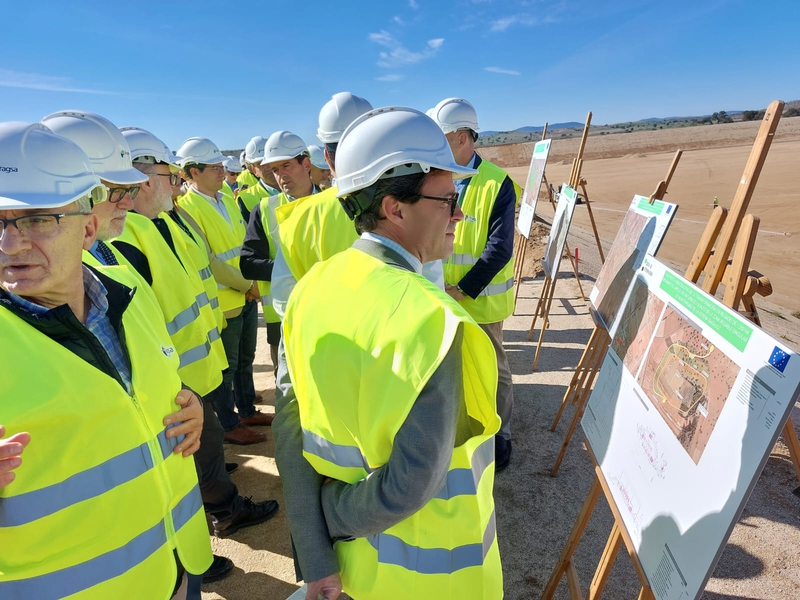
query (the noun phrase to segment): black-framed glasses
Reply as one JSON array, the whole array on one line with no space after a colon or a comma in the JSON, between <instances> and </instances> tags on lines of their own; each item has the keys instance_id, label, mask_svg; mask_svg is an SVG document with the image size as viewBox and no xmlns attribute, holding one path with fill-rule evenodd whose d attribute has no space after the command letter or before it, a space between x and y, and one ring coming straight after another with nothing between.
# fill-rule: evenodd
<instances>
[{"instance_id":1,"label":"black-framed glasses","mask_svg":"<svg viewBox=\"0 0 800 600\"><path fill-rule=\"evenodd\" d=\"M66 213L40 214L19 217L10 219L0 219L0 238L2 238L6 229L13 225L24 236L30 239L41 239L53 237L57 233L60 220L65 217L74 216L86 216L88 213L78 212L70 212Z\"/></svg>"},{"instance_id":2,"label":"black-framed glasses","mask_svg":"<svg viewBox=\"0 0 800 600\"><path fill-rule=\"evenodd\" d=\"M459 196L458 192L453 194L445 197L432 196L420 194L414 197L422 199L428 199L449 204L451 217L454 215L456 207L458 206Z\"/></svg>"},{"instance_id":3,"label":"black-framed glasses","mask_svg":"<svg viewBox=\"0 0 800 600\"><path fill-rule=\"evenodd\" d=\"M127 187L107 187L108 193L107 201L113 204L118 203L123 199L126 194L130 195L131 200L134 200L140 189L139 184Z\"/></svg>"},{"instance_id":4,"label":"black-framed glasses","mask_svg":"<svg viewBox=\"0 0 800 600\"><path fill-rule=\"evenodd\" d=\"M177 186L181 181L181 176L177 173L171 173L167 174L159 173L153 173L156 175L164 177L170 177L169 181L171 186Z\"/></svg>"}]
</instances>

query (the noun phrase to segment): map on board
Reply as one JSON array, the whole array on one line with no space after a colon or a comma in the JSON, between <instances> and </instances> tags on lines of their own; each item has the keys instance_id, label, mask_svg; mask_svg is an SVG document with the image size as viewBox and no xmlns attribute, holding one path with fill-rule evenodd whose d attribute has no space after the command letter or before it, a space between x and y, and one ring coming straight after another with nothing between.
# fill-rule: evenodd
<instances>
[{"instance_id":1,"label":"map on board","mask_svg":"<svg viewBox=\"0 0 800 600\"><path fill-rule=\"evenodd\" d=\"M609 253L601 269L593 289L590 294L590 300L593 308L591 312L596 323L610 331L622 305L622 301L636 272L647 254L655 255L677 210L677 205L658 201L651 203L644 196L635 196L625 216Z\"/></svg>"},{"instance_id":2,"label":"map on board","mask_svg":"<svg viewBox=\"0 0 800 600\"><path fill-rule=\"evenodd\" d=\"M560 267L560 263L564 250L569 229L577 200L577 192L564 182L559 193L555 212L551 229L542 263L546 275L553 279L557 277Z\"/></svg>"},{"instance_id":3,"label":"map on board","mask_svg":"<svg viewBox=\"0 0 800 600\"><path fill-rule=\"evenodd\" d=\"M547 139L536 143L532 153L531 162L517 222L517 228L525 238L529 238L542 183L551 143L551 139Z\"/></svg>"}]
</instances>

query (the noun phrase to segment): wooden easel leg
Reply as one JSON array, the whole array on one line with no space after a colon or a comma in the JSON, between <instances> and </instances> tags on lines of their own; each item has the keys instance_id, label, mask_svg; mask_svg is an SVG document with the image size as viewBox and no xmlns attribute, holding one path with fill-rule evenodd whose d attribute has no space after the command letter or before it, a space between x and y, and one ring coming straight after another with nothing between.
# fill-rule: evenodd
<instances>
[{"instance_id":1,"label":"wooden easel leg","mask_svg":"<svg viewBox=\"0 0 800 600\"><path fill-rule=\"evenodd\" d=\"M655 600L654 594L649 586L643 586L638 597L638 600Z\"/></svg>"},{"instance_id":2,"label":"wooden easel leg","mask_svg":"<svg viewBox=\"0 0 800 600\"><path fill-rule=\"evenodd\" d=\"M585 184L581 183L582 192L587 206L587 208L595 238L601 261L603 264L605 259L596 224L588 195Z\"/></svg>"},{"instance_id":3,"label":"wooden easel leg","mask_svg":"<svg viewBox=\"0 0 800 600\"><path fill-rule=\"evenodd\" d=\"M529 330L528 341L531 341L533 332L539 315L542 313L544 302L549 292L550 285L552 280L548 277L546 277L541 290L539 299L533 316L532 323Z\"/></svg>"},{"instance_id":4,"label":"wooden easel leg","mask_svg":"<svg viewBox=\"0 0 800 600\"><path fill-rule=\"evenodd\" d=\"M514 313L516 310L516 304L518 296L522 281L522 275L524 263L526 252L528 246L526 238L520 235L521 239L522 248L519 260L519 266L516 274L515 275L516 283L516 287L514 299Z\"/></svg>"},{"instance_id":5,"label":"wooden easel leg","mask_svg":"<svg viewBox=\"0 0 800 600\"><path fill-rule=\"evenodd\" d=\"M585 368L588 363L588 358L591 354L594 346L594 341L598 334L598 327L595 327L588 341L581 358L577 366L563 398L561 406L550 428L550 431L555 431L565 408L572 396L575 395L580 386L580 382L585 372Z\"/></svg>"},{"instance_id":6,"label":"wooden easel leg","mask_svg":"<svg viewBox=\"0 0 800 600\"><path fill-rule=\"evenodd\" d=\"M578 271L577 266L572 255L569 245L565 243L565 249L570 261L581 296L582 300L586 301L587 299L582 287Z\"/></svg>"},{"instance_id":7,"label":"wooden easel leg","mask_svg":"<svg viewBox=\"0 0 800 600\"><path fill-rule=\"evenodd\" d=\"M800 481L800 442L798 439L793 421L790 417L787 421L782 433L790 455L797 479Z\"/></svg>"},{"instance_id":8,"label":"wooden easel leg","mask_svg":"<svg viewBox=\"0 0 800 600\"><path fill-rule=\"evenodd\" d=\"M602 489L599 479L595 477L565 546L553 571L552 572L542 596L542 600L550 600L554 595L560 580L570 567L572 558L601 493Z\"/></svg>"},{"instance_id":9,"label":"wooden easel leg","mask_svg":"<svg viewBox=\"0 0 800 600\"><path fill-rule=\"evenodd\" d=\"M549 315L555 292L556 280L553 278L550 288L550 293L542 317L542 321L540 330L540 334L532 366L532 370L536 370L541 349L543 342L545 331L549 326Z\"/></svg>"},{"instance_id":10,"label":"wooden easel leg","mask_svg":"<svg viewBox=\"0 0 800 600\"><path fill-rule=\"evenodd\" d=\"M602 556L589 589L588 600L596 600L600 598L611 572L613 566L623 541L619 525L616 521L610 534Z\"/></svg>"},{"instance_id":11,"label":"wooden easel leg","mask_svg":"<svg viewBox=\"0 0 800 600\"><path fill-rule=\"evenodd\" d=\"M593 382L599 370L605 355L605 349L608 345L607 341L605 344L598 343L594 352L591 357L591 361L585 368L586 376L584 382L577 395L576 409L565 436L565 438L551 472L551 476L555 477L565 456L568 447L572 437L584 413Z\"/></svg>"},{"instance_id":12,"label":"wooden easel leg","mask_svg":"<svg viewBox=\"0 0 800 600\"><path fill-rule=\"evenodd\" d=\"M570 596L570 600L583 600L583 596L581 591L580 582L574 562L569 561L566 573L568 588Z\"/></svg>"}]
</instances>

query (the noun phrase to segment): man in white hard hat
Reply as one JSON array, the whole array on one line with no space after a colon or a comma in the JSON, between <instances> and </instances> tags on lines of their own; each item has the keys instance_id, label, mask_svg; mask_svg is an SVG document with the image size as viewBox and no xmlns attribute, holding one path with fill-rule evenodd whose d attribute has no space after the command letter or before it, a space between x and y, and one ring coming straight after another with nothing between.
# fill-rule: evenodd
<instances>
[{"instance_id":1,"label":"man in white hard hat","mask_svg":"<svg viewBox=\"0 0 800 600\"><path fill-rule=\"evenodd\" d=\"M262 163L267 139L261 136L254 136L245 147L245 154L246 170L253 175L254 181L247 189L240 192L239 201L243 214L247 214L246 221L249 221L249 216L254 207L264 198L280 193L277 183L269 168Z\"/></svg>"},{"instance_id":2,"label":"man in white hard hat","mask_svg":"<svg viewBox=\"0 0 800 600\"><path fill-rule=\"evenodd\" d=\"M455 227L462 218L452 180L475 173L456 164L442 133L428 117L412 109L393 107L369 112L352 122L339 143L336 163L339 198L361 235L353 246L317 266L300 280L290 298L284 321L286 355L297 399L283 410L300 411L296 434L302 436L302 453L277 457L285 487L292 487L296 477L307 477L296 465L306 460L324 481L318 503L325 522L319 531L309 531L307 518L297 522L289 512L293 540L314 535L320 544L334 538L340 571L309 582L308 598L337 598L340 589L360 600L388 598L414 589L427 598L502 598L502 572L496 536L492 493L494 469L494 436L500 424L494 405L497 368L489 339L468 314L441 289L421 276L422 264L451 254ZM303 575L312 566L296 545Z\"/></svg>"},{"instance_id":3,"label":"man in white hard hat","mask_svg":"<svg viewBox=\"0 0 800 600\"><path fill-rule=\"evenodd\" d=\"M312 182L310 172L311 166L306 145L300 137L288 131L279 131L272 134L266 142L261 170L267 169L272 173L281 190L278 194L262 198L251 212L241 254L241 266L243 275L259 281L263 312L274 371L277 376L278 356L278 347L280 340L280 319L273 306L271 287L272 271L278 245L276 211L279 207L320 191Z\"/></svg>"},{"instance_id":4,"label":"man in white hard hat","mask_svg":"<svg viewBox=\"0 0 800 600\"><path fill-rule=\"evenodd\" d=\"M252 370L257 334L257 309L254 302L258 294L255 282L242 276L239 266L239 254L245 231L245 223L237 207L230 198L220 192L224 177L223 156L213 142L204 137L189 138L176 153L185 177L190 181L190 189L179 199L179 206L191 217L192 223L211 249L212 255L211 268L219 287L219 299L227 324L221 335L229 366L223 377L225 388L234 392L226 398L226 404L215 407L227 441L238 444L250 444L264 441L267 437L262 433L253 431L248 427L270 425L273 417L255 409L255 393ZM234 410L234 404L238 410L238 417Z\"/></svg>"},{"instance_id":5,"label":"man in white hard hat","mask_svg":"<svg viewBox=\"0 0 800 600\"><path fill-rule=\"evenodd\" d=\"M198 397L182 387L177 371L179 360L163 323L163 316L151 294L142 293L140 280L121 267L90 268L82 264L82 250L93 244L98 218L89 210L108 195L89 158L77 145L40 124L0 123L0 254L0 362L11 377L3 377L1 397L4 429L22 450L26 459L0 487L0 547L14 550L0 553L0 598L85 597L186 598L187 573L201 575L211 562L211 552L192 455L198 449L203 413Z\"/></svg>"},{"instance_id":6,"label":"man in white hard hat","mask_svg":"<svg viewBox=\"0 0 800 600\"><path fill-rule=\"evenodd\" d=\"M511 422L513 407L513 388L511 371L503 344L503 321L514 312L513 265L514 222L517 194L513 182L504 170L480 157L475 151L479 128L475 108L467 101L460 98L448 98L438 103L429 114L445 134L458 164L477 170L477 175L457 183L462 210L469 218L460 223L456 230L453 255L445 262L444 271L448 293L462 305L491 338L497 358L499 374L497 396L497 409L503 423L496 440L497 471L503 470L509 463L511 452Z\"/></svg>"},{"instance_id":7,"label":"man in white hard hat","mask_svg":"<svg viewBox=\"0 0 800 600\"><path fill-rule=\"evenodd\" d=\"M240 154L239 160L242 171L237 178L237 182L242 191L257 184L258 180L258 176L256 176L248 165L246 158L247 151L243 150Z\"/></svg>"},{"instance_id":8,"label":"man in white hard hat","mask_svg":"<svg viewBox=\"0 0 800 600\"><path fill-rule=\"evenodd\" d=\"M124 228L128 212L133 208L133 200L146 176L132 167L129 147L119 130L111 121L97 114L85 111L61 111L42 118L42 123L55 132L73 141L89 156L96 173L108 190L108 201L94 205L92 212L98 217L98 229L95 242L84 256L93 265L117 265L126 261L107 242L121 234Z\"/></svg>"},{"instance_id":9,"label":"man in white hard hat","mask_svg":"<svg viewBox=\"0 0 800 600\"><path fill-rule=\"evenodd\" d=\"M172 207L170 182L177 176L178 167L171 152L162 141L146 130L131 127L121 129L129 144L134 167L149 176L134 200L134 211L129 214L125 232L111 243L122 253L152 288L165 316L167 327L181 360L179 371L183 383L204 398L204 423L200 450L195 456L200 474L200 487L206 512L210 515L214 533L218 537L227 537L242 528L262 523L276 514L279 504L273 500L255 502L240 495L226 468L223 446L224 432L211 406L226 403L230 392L224 386L222 373L228 366L213 307L218 301L217 290L209 291L194 263L199 245L192 239L186 240L183 228L167 214ZM215 555L213 564L204 575L205 582L218 580L230 573L234 564L227 558Z\"/></svg>"},{"instance_id":10,"label":"man in white hard hat","mask_svg":"<svg viewBox=\"0 0 800 600\"><path fill-rule=\"evenodd\" d=\"M323 149L317 145L309 145L307 149L309 153L309 157L311 162L311 178L314 184L322 190L329 188L332 184L332 172L326 160Z\"/></svg>"}]
</instances>

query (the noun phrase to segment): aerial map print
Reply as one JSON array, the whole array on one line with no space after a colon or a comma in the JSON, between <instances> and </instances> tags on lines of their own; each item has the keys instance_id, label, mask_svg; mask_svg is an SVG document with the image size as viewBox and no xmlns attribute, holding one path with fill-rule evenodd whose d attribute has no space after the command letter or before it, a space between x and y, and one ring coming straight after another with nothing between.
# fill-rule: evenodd
<instances>
[{"instance_id":1,"label":"aerial map print","mask_svg":"<svg viewBox=\"0 0 800 600\"><path fill-rule=\"evenodd\" d=\"M651 345L637 379L644 391L693 461L698 464L715 427L726 400L730 395L740 367L718 349L691 323L669 304L657 327Z\"/></svg>"},{"instance_id":2,"label":"aerial map print","mask_svg":"<svg viewBox=\"0 0 800 600\"><path fill-rule=\"evenodd\" d=\"M645 282L637 277L626 306L621 313L620 319L612 340L612 348L621 359L629 372L635 377L657 325L665 303L649 291Z\"/></svg>"}]
</instances>

